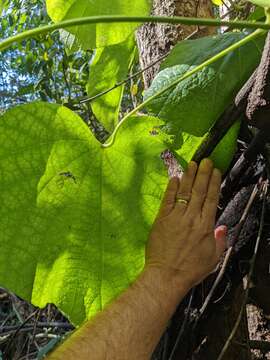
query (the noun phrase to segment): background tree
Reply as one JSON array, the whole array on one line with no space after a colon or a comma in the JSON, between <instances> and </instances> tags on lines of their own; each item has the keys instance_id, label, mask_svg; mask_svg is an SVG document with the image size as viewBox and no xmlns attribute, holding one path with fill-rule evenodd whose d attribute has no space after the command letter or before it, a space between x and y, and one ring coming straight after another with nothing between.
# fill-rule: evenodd
<instances>
[{"instance_id":1,"label":"background tree","mask_svg":"<svg viewBox=\"0 0 270 360\"><path fill-rule=\"evenodd\" d=\"M162 58L165 58L175 44L180 41L190 36L194 38L205 35L209 35L215 32L214 28L207 28L201 29L195 26L175 26L159 24L146 24L139 29L137 35L138 44L140 55L140 64L142 69L146 69L150 65L157 61L158 62L143 73L145 88L148 88L159 69ZM154 0L152 8L152 15L176 16L197 17L204 17L209 18L213 17L213 3L209 0L164 0Z\"/></svg>"}]
</instances>

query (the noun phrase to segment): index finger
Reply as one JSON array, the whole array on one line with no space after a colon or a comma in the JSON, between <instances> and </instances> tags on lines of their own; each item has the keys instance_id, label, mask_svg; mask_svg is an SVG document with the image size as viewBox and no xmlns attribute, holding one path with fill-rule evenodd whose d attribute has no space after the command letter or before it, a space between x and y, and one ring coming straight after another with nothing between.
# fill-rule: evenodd
<instances>
[{"instance_id":1,"label":"index finger","mask_svg":"<svg viewBox=\"0 0 270 360\"><path fill-rule=\"evenodd\" d=\"M179 179L176 177L174 177L170 179L161 204L159 212L158 217L164 217L170 214L170 213L173 209L175 205L176 194L177 194L179 183Z\"/></svg>"}]
</instances>

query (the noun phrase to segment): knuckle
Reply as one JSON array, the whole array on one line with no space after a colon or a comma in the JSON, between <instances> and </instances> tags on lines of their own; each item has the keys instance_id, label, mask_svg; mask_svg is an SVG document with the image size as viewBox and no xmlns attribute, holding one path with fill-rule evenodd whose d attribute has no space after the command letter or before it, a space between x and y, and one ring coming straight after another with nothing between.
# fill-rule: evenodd
<instances>
[{"instance_id":1,"label":"knuckle","mask_svg":"<svg viewBox=\"0 0 270 360\"><path fill-rule=\"evenodd\" d=\"M173 189L168 189L165 194L165 197L170 197L174 196L175 192L175 190Z\"/></svg>"},{"instance_id":2,"label":"knuckle","mask_svg":"<svg viewBox=\"0 0 270 360\"><path fill-rule=\"evenodd\" d=\"M206 192L203 190L198 189L200 188L193 188L192 191L192 196L194 196L196 198L205 198L206 196Z\"/></svg>"},{"instance_id":3,"label":"knuckle","mask_svg":"<svg viewBox=\"0 0 270 360\"><path fill-rule=\"evenodd\" d=\"M198 230L198 229L200 226L200 222L196 216L195 216L189 212L186 213L187 216L185 218L185 226L191 230Z\"/></svg>"},{"instance_id":4,"label":"knuckle","mask_svg":"<svg viewBox=\"0 0 270 360\"><path fill-rule=\"evenodd\" d=\"M177 194L177 198L181 198L185 200L189 200L191 197L191 193L189 192L180 192L178 193Z\"/></svg>"},{"instance_id":5,"label":"knuckle","mask_svg":"<svg viewBox=\"0 0 270 360\"><path fill-rule=\"evenodd\" d=\"M162 205L164 209L164 206L173 205L174 205L175 201L174 198L167 198L164 202L164 204Z\"/></svg>"},{"instance_id":6,"label":"knuckle","mask_svg":"<svg viewBox=\"0 0 270 360\"><path fill-rule=\"evenodd\" d=\"M218 197L214 195L210 194L208 194L206 198L206 202L212 204L217 203L218 201Z\"/></svg>"},{"instance_id":7,"label":"knuckle","mask_svg":"<svg viewBox=\"0 0 270 360\"><path fill-rule=\"evenodd\" d=\"M167 226L166 221L168 221L169 218L170 220L171 213L169 212L164 211L162 212L161 212L157 218L155 223L163 228Z\"/></svg>"},{"instance_id":8,"label":"knuckle","mask_svg":"<svg viewBox=\"0 0 270 360\"><path fill-rule=\"evenodd\" d=\"M209 177L209 175L211 175L212 170L212 166L208 166L210 167L200 167L198 176L200 176L202 178Z\"/></svg>"},{"instance_id":9,"label":"knuckle","mask_svg":"<svg viewBox=\"0 0 270 360\"><path fill-rule=\"evenodd\" d=\"M182 220L183 226L182 224L183 228L187 228L193 225L193 221L192 217L189 216L188 210L187 210L184 215L183 218L183 222Z\"/></svg>"}]
</instances>

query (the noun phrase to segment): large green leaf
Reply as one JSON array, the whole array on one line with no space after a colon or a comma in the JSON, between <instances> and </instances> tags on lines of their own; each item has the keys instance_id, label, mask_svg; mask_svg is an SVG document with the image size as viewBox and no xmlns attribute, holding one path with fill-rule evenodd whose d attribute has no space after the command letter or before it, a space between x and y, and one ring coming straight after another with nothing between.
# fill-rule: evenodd
<instances>
[{"instance_id":1,"label":"large green leaf","mask_svg":"<svg viewBox=\"0 0 270 360\"><path fill-rule=\"evenodd\" d=\"M181 82L174 88L166 92L161 96L154 99L149 105L149 109L151 113L165 120L167 124L167 131L172 134L177 134L181 130L199 137L204 135L232 101L234 97L243 84L248 78L259 63L264 42L263 37L255 41L250 42L199 72ZM172 51L166 61L162 64L161 71L154 80L150 88L146 93L145 97L147 98L155 94L180 76L244 37L245 35L238 32L234 32L221 35L180 42Z\"/></svg>"},{"instance_id":2,"label":"large green leaf","mask_svg":"<svg viewBox=\"0 0 270 360\"><path fill-rule=\"evenodd\" d=\"M135 0L131 1L115 0L100 0L96 1L78 0L47 0L46 3L49 16L51 17L53 21L57 22L74 18L103 15L124 15L128 16L132 15L137 16L149 15L151 0ZM128 38L139 24L129 23L122 24L112 23L110 24L103 24L79 26L71 28L70 31L77 37L84 49L91 49L108 45L122 42Z\"/></svg>"},{"instance_id":3,"label":"large green leaf","mask_svg":"<svg viewBox=\"0 0 270 360\"><path fill-rule=\"evenodd\" d=\"M253 12L249 15L247 20L252 21L263 21L265 19L266 13L265 15L265 11L262 7L256 6Z\"/></svg>"},{"instance_id":4,"label":"large green leaf","mask_svg":"<svg viewBox=\"0 0 270 360\"><path fill-rule=\"evenodd\" d=\"M42 103L37 103L14 108L0 118L0 201L1 205L0 212L0 284L40 307L45 306L48 302L56 304L75 324L79 324L88 317L92 316L133 281L144 266L144 247L150 227L158 209L167 180L166 172L159 155L164 148L158 137L152 136L148 133L158 120L147 117L133 117L123 126L113 147L105 150L89 131L87 127L79 117L64 107Z\"/></svg>"},{"instance_id":5,"label":"large green leaf","mask_svg":"<svg viewBox=\"0 0 270 360\"><path fill-rule=\"evenodd\" d=\"M134 37L133 35L122 43L101 48L96 50L95 57L92 64L91 63L89 80L87 90L90 97L94 96L107 90L115 86L119 82L126 78L135 54L135 44ZM124 85L116 87L117 88L91 102L92 109L97 119L102 122L107 130L111 132L118 121L118 116L124 89Z\"/></svg>"}]
</instances>

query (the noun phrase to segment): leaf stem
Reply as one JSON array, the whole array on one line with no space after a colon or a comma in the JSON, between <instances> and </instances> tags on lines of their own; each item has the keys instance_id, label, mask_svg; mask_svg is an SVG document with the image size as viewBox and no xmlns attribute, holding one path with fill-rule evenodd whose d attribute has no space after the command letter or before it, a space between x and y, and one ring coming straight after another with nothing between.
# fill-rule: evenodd
<instances>
[{"instance_id":1,"label":"leaf stem","mask_svg":"<svg viewBox=\"0 0 270 360\"><path fill-rule=\"evenodd\" d=\"M23 40L37 36L46 34L59 29L71 28L77 26L92 24L109 23L140 23L144 22L153 23L163 23L187 25L210 26L218 27L221 26L227 26L233 29L241 29L245 28L270 30L270 25L263 22L237 21L224 21L217 19L182 17L147 16L125 16L116 15L112 16L97 16L78 18L67 20L53 24L48 25L25 31L8 38L0 42L0 51L7 49L15 43L23 42Z\"/></svg>"},{"instance_id":2,"label":"leaf stem","mask_svg":"<svg viewBox=\"0 0 270 360\"><path fill-rule=\"evenodd\" d=\"M102 147L106 148L110 147L114 144L116 136L120 128L125 121L130 117L136 114L140 110L145 107L152 101L180 83L181 82L186 79L203 69L204 67L208 66L227 55L228 53L237 49L244 45L250 41L264 34L265 34L265 30L258 29L247 36L234 44L225 49L196 67L189 71L179 78L178 78L170 84L152 96L147 99L142 103L130 112L118 123L113 132L110 138L108 143L102 144Z\"/></svg>"},{"instance_id":3,"label":"leaf stem","mask_svg":"<svg viewBox=\"0 0 270 360\"><path fill-rule=\"evenodd\" d=\"M113 86L112 87L101 92L93 96L89 97L85 97L80 99L76 99L72 101L71 100L71 104L82 104L86 103L91 102L103 96L117 88L123 85L136 78L155 65L164 59L169 55L170 51L168 51L168 52L161 56L149 65L126 78L125 79L118 82Z\"/></svg>"},{"instance_id":4,"label":"leaf stem","mask_svg":"<svg viewBox=\"0 0 270 360\"><path fill-rule=\"evenodd\" d=\"M99 93L94 96L88 97L78 98L71 101L70 104L74 105L78 104L80 105L86 103L91 102L103 96L112 91L118 87L123 85L134 79L148 70L154 66L159 63L168 56L171 50L168 51L168 52L164 54L144 68L124 79L116 83L114 86ZM199 28L197 28L197 29L185 38L182 40L188 40L193 38L193 36L197 34Z\"/></svg>"}]
</instances>

